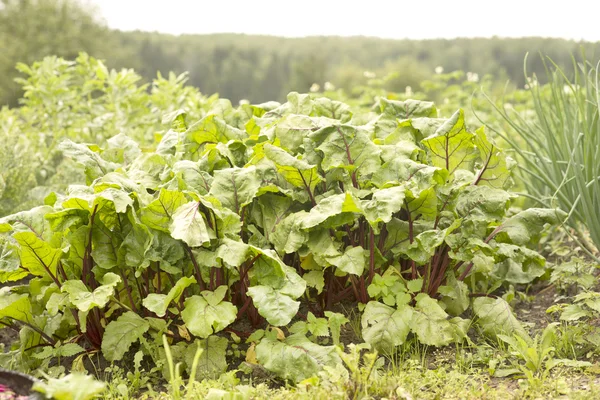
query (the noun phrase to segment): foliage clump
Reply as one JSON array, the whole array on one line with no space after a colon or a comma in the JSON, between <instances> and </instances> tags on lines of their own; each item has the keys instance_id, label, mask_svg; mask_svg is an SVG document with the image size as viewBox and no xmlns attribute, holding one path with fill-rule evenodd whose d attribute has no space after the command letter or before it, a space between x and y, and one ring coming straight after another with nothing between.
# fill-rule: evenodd
<instances>
[{"instance_id":1,"label":"foliage clump","mask_svg":"<svg viewBox=\"0 0 600 400\"><path fill-rule=\"evenodd\" d=\"M244 104L236 109L224 100L192 124L182 110L169 113L163 121L172 128L159 136L155 146L142 146L123 131L101 146L62 140L60 151L85 169L86 184L71 185L64 193L51 193L40 206L0 219L0 282L30 278L28 286L4 287L0 292L0 323L21 330L20 339L9 354L14 363L30 366L47 366L51 358L99 350L108 361L119 361L134 347L158 363L165 358L162 336L170 337L172 358L200 377L217 376L227 368L228 331L238 342L243 335L249 344L246 359L295 382L306 379L325 367L341 363L336 347L345 318L334 312L339 302L358 302L364 306L361 323L363 339L379 351L391 353L412 335L425 345L442 346L465 339L471 323L467 313L475 314L483 331L490 335L526 335L505 301L492 294L503 284L525 284L544 274L544 257L528 247L546 224L561 221L565 214L555 209L530 209L511 215L510 170L514 163L480 130L469 132L461 109L448 119L439 118L431 102L378 100L367 123L355 123L351 107L328 98L290 92L287 103ZM239 321L246 321L253 329L239 330ZM199 361L193 358L197 348L203 349Z\"/></svg>"}]
</instances>

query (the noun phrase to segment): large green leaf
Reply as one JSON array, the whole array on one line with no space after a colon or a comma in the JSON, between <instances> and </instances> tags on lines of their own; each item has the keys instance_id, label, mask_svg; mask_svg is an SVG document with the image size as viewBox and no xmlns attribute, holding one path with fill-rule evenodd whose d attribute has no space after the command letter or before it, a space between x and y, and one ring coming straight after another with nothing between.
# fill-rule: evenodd
<instances>
[{"instance_id":1,"label":"large green leaf","mask_svg":"<svg viewBox=\"0 0 600 400\"><path fill-rule=\"evenodd\" d=\"M106 327L101 346L104 357L109 361L117 361L122 359L124 355L129 349L133 343L140 339L150 328L150 324L144 319L133 312L128 311L115 320L109 323Z\"/></svg>"},{"instance_id":2,"label":"large green leaf","mask_svg":"<svg viewBox=\"0 0 600 400\"><path fill-rule=\"evenodd\" d=\"M474 135L467 131L463 111L459 110L449 119L432 135L424 139L422 142L428 149L433 166L446 169L450 174L454 174L457 169L463 169L472 170L477 154L474 144Z\"/></svg>"},{"instance_id":3,"label":"large green leaf","mask_svg":"<svg viewBox=\"0 0 600 400\"><path fill-rule=\"evenodd\" d=\"M283 294L268 286L253 286L248 289L247 293L252 299L260 315L264 317L270 325L279 326L283 326L287 325L299 310L300 302L294 300L287 295Z\"/></svg>"},{"instance_id":4,"label":"large green leaf","mask_svg":"<svg viewBox=\"0 0 600 400\"><path fill-rule=\"evenodd\" d=\"M277 170L284 178L289 183L296 187L314 191L315 186L321 182L321 178L318 173L316 165L311 165L306 162L291 155L284 150L267 143L264 147L265 155L276 164Z\"/></svg>"},{"instance_id":5,"label":"large green leaf","mask_svg":"<svg viewBox=\"0 0 600 400\"><path fill-rule=\"evenodd\" d=\"M0 288L0 320L6 317L25 322L32 322L33 319L31 302L27 294L12 293L11 287Z\"/></svg>"},{"instance_id":6,"label":"large green leaf","mask_svg":"<svg viewBox=\"0 0 600 400\"><path fill-rule=\"evenodd\" d=\"M486 185L497 188L504 189L509 189L512 185L512 181L510 171L514 166L515 162L503 154L501 150L494 144L488 140L483 127L476 131L475 144L480 154L481 164L476 179L477 184L482 185Z\"/></svg>"},{"instance_id":7,"label":"large green leaf","mask_svg":"<svg viewBox=\"0 0 600 400\"><path fill-rule=\"evenodd\" d=\"M433 102L408 99L404 101L394 100L389 100L385 98L380 98L379 104L382 114L391 116L398 119L403 119L421 117L437 117L437 110Z\"/></svg>"},{"instance_id":8,"label":"large green leaf","mask_svg":"<svg viewBox=\"0 0 600 400\"><path fill-rule=\"evenodd\" d=\"M309 340L302 334L294 334L282 341L269 335L261 340L256 347L256 356L261 365L268 370L276 374L282 378L298 382L317 374L324 366L328 366L332 367L342 362L337 354L334 346L321 346L314 343Z\"/></svg>"},{"instance_id":9,"label":"large green leaf","mask_svg":"<svg viewBox=\"0 0 600 400\"><path fill-rule=\"evenodd\" d=\"M0 282L15 281L26 277L29 273L25 270L20 268L19 250L17 244L11 242L8 238L0 237Z\"/></svg>"},{"instance_id":10,"label":"large green leaf","mask_svg":"<svg viewBox=\"0 0 600 400\"><path fill-rule=\"evenodd\" d=\"M481 328L486 335L495 338L500 334L510 336L517 335L528 339L527 333L519 321L515 317L509 304L501 298L478 297L473 300L473 311L477 317L476 322Z\"/></svg>"},{"instance_id":11,"label":"large green leaf","mask_svg":"<svg viewBox=\"0 0 600 400\"><path fill-rule=\"evenodd\" d=\"M90 147L84 144L77 144L70 140L66 139L59 144L59 148L65 156L71 158L78 163L83 165L85 168L85 172L89 182L118 168L118 164L113 163L105 160L96 152L90 149Z\"/></svg>"},{"instance_id":12,"label":"large green leaf","mask_svg":"<svg viewBox=\"0 0 600 400\"><path fill-rule=\"evenodd\" d=\"M424 344L436 346L443 346L463 338L456 337L454 328L448 320L448 315L441 307L436 300L433 299L426 294L420 293L416 298L415 312L411 321L411 329L417 336L420 342Z\"/></svg>"},{"instance_id":13,"label":"large green leaf","mask_svg":"<svg viewBox=\"0 0 600 400\"><path fill-rule=\"evenodd\" d=\"M390 188L380 189L374 191L371 199L362 203L365 217L370 224L376 227L381 222L388 223L391 219L393 214L401 210L404 205L405 193L405 188L402 186L395 186Z\"/></svg>"},{"instance_id":14,"label":"large green leaf","mask_svg":"<svg viewBox=\"0 0 600 400\"><path fill-rule=\"evenodd\" d=\"M214 172L214 179L209 194L220 200L223 206L228 208L241 216L241 209L249 204L256 195L261 185L255 166L250 166L245 168L230 168Z\"/></svg>"},{"instance_id":15,"label":"large green leaf","mask_svg":"<svg viewBox=\"0 0 600 400\"><path fill-rule=\"evenodd\" d=\"M496 241L512 243L519 246L529 244L538 240L541 235L543 228L546 224L557 224L564 221L567 215L566 213L558 209L529 208L518 213L504 222L497 230Z\"/></svg>"},{"instance_id":16,"label":"large green leaf","mask_svg":"<svg viewBox=\"0 0 600 400\"><path fill-rule=\"evenodd\" d=\"M337 267L343 272L356 275L361 276L364 270L367 260L367 256L364 249L359 246L354 247L347 247L343 255L327 258L328 262Z\"/></svg>"},{"instance_id":17,"label":"large green leaf","mask_svg":"<svg viewBox=\"0 0 600 400\"><path fill-rule=\"evenodd\" d=\"M171 302L178 302L185 288L186 288L197 281L194 277L181 277L169 291L167 294L150 293L143 301L144 307L153 312L160 317L164 316Z\"/></svg>"},{"instance_id":18,"label":"large green leaf","mask_svg":"<svg viewBox=\"0 0 600 400\"><path fill-rule=\"evenodd\" d=\"M404 343L411 328L411 321L413 317L413 311L411 307L405 304L401 305L396 309L379 302L371 301L366 306L361 319L362 331L362 336L365 341L381 351L387 353L391 353L395 347Z\"/></svg>"},{"instance_id":19,"label":"large green leaf","mask_svg":"<svg viewBox=\"0 0 600 400\"><path fill-rule=\"evenodd\" d=\"M20 232L13 235L14 238L20 246L20 257L22 267L27 270L33 275L40 276L48 276L48 273L55 277L58 263L63 253L61 249L57 249L52 247L46 242L41 239L33 232Z\"/></svg>"},{"instance_id":20,"label":"large green leaf","mask_svg":"<svg viewBox=\"0 0 600 400\"><path fill-rule=\"evenodd\" d=\"M58 400L90 400L96 398L105 391L107 384L96 380L91 376L80 373L72 373L60 378L48 378L47 382L36 382L33 387L33 390L44 394L46 398Z\"/></svg>"},{"instance_id":21,"label":"large green leaf","mask_svg":"<svg viewBox=\"0 0 600 400\"><path fill-rule=\"evenodd\" d=\"M207 338L211 335L222 330L235 321L237 314L237 308L229 302L223 300L227 290L227 286L221 286L213 292L207 291L203 291L201 296L194 295L186 299L184 305L185 306L181 313L182 318L185 323L188 330L196 336L203 338Z\"/></svg>"},{"instance_id":22,"label":"large green leaf","mask_svg":"<svg viewBox=\"0 0 600 400\"><path fill-rule=\"evenodd\" d=\"M7 224L10 228L6 231L13 230L16 232L32 232L41 239L46 240L50 240L53 232L48 222L45 217L50 213L53 213L54 209L48 206L40 206L29 210L20 212L0 218L0 225Z\"/></svg>"},{"instance_id":23,"label":"large green leaf","mask_svg":"<svg viewBox=\"0 0 600 400\"><path fill-rule=\"evenodd\" d=\"M153 201L147 206L141 209L141 221L150 228L160 230L165 232L169 232L169 224L170 226L172 216L178 208L187 202L185 195L181 192L164 189L161 189L159 193L158 198Z\"/></svg>"},{"instance_id":24,"label":"large green leaf","mask_svg":"<svg viewBox=\"0 0 600 400\"><path fill-rule=\"evenodd\" d=\"M380 155L381 151L370 139L366 133L350 125L335 125L323 128L313 133L309 136L311 140L315 142L317 150L323 152L323 158L321 166L324 171L328 171L335 168L343 168L353 173L358 171L358 175L366 175L374 173L380 167L381 163Z\"/></svg>"},{"instance_id":25,"label":"large green leaf","mask_svg":"<svg viewBox=\"0 0 600 400\"><path fill-rule=\"evenodd\" d=\"M107 273L102 280L102 285L91 291L89 290L81 280L70 280L66 281L62 284L61 291L69 294L69 301L82 312L86 312L95 307L103 308L114 294L115 287L122 280L119 276L113 273Z\"/></svg>"},{"instance_id":26,"label":"large green leaf","mask_svg":"<svg viewBox=\"0 0 600 400\"><path fill-rule=\"evenodd\" d=\"M172 216L172 224L168 227L172 237L181 240L191 247L198 247L205 243L210 241L211 238L203 215L199 209L201 202L189 202L178 207Z\"/></svg>"},{"instance_id":27,"label":"large green leaf","mask_svg":"<svg viewBox=\"0 0 600 400\"><path fill-rule=\"evenodd\" d=\"M354 220L354 213L362 213L361 202L356 197L349 193L344 193L327 197L319 202L316 207L312 208L309 214L304 217L298 224L299 228L304 229L312 228L324 223L329 227L339 226Z\"/></svg>"},{"instance_id":28,"label":"large green leaf","mask_svg":"<svg viewBox=\"0 0 600 400\"><path fill-rule=\"evenodd\" d=\"M208 143L213 143L215 144L221 142L225 143L231 140L239 140L244 138L245 136L244 132L238 129L228 125L220 118L213 114L208 115L198 122L189 127L186 133L190 139L198 145L202 145Z\"/></svg>"},{"instance_id":29,"label":"large green leaf","mask_svg":"<svg viewBox=\"0 0 600 400\"><path fill-rule=\"evenodd\" d=\"M206 171L207 167L203 161L193 162L189 160L181 160L173 165L173 171L180 180L180 188L186 188L202 195L206 195L210 190L213 179L212 175Z\"/></svg>"},{"instance_id":30,"label":"large green leaf","mask_svg":"<svg viewBox=\"0 0 600 400\"><path fill-rule=\"evenodd\" d=\"M227 370L228 364L226 356L229 340L225 337L211 336L203 340L196 340L188 346L185 356L185 362L190 372L193 364L195 354L198 347L202 348L202 352L198 361L196 372L196 379L200 380L207 379L217 379Z\"/></svg>"}]
</instances>

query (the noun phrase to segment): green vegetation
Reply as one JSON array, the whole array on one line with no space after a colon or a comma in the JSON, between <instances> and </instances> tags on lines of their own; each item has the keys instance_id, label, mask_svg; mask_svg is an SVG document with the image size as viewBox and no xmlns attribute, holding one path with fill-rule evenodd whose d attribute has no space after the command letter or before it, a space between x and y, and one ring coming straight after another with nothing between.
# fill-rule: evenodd
<instances>
[{"instance_id":1,"label":"green vegetation","mask_svg":"<svg viewBox=\"0 0 600 400\"><path fill-rule=\"evenodd\" d=\"M545 206L556 204L570 214L569 224L588 253L594 257L594 253L600 246L600 215L597 208L600 203L600 165L597 160L600 153L600 125L598 121L600 112L600 90L597 66L586 63L574 64L571 71L565 71L548 60L547 71L549 84L541 87L534 74L530 79L530 88L535 119L523 117L509 108L497 108L498 112L510 125L517 136L498 133L513 146L523 164L521 171L526 174L529 182L528 192L536 201ZM519 146L515 141L519 139L525 146ZM593 244L588 243L588 234Z\"/></svg>"},{"instance_id":2,"label":"green vegetation","mask_svg":"<svg viewBox=\"0 0 600 400\"><path fill-rule=\"evenodd\" d=\"M97 19L95 10L89 10L76 0L0 0L0 46L3 50L0 56L0 104L16 105L22 94L12 80L19 75L13 66L18 62L31 63L52 54L73 60L81 50L108 61L108 66L116 68L134 68L146 82L152 82L158 70L165 76L172 71L179 74L189 71L189 83L205 93L217 93L235 103L244 98L256 103L274 100L282 102L289 91L307 92L315 82L323 88L328 81L347 92L367 82L366 70L380 77L396 75L387 82L386 90L403 92L407 85L417 92L419 83L431 77L436 67L441 66L447 71L470 71L482 77L489 74L496 77L501 87L509 79L511 84L521 88L527 83L523 75L523 58L527 52L534 54L541 52L549 56L565 69L571 64L570 54L578 54L581 45L591 61L600 58L598 43L581 43L566 40L539 38L507 39L502 38L438 40L390 40L360 37L317 37L296 39L262 36L228 34L175 36L148 32L122 32L109 30ZM544 77L544 66L540 57L530 57L528 69L540 77Z\"/></svg>"},{"instance_id":3,"label":"green vegetation","mask_svg":"<svg viewBox=\"0 0 600 400\"><path fill-rule=\"evenodd\" d=\"M0 44L9 50L0 59L0 98L14 106L0 108L0 366L41 377L35 389L55 399L233 399L594 398L599 396L600 319L598 204L600 191L597 64L568 58L576 42L525 40L390 41L365 38L288 39L234 35L188 36L114 32L97 23L88 9L71 0L0 0ZM531 57L521 81L523 54L507 53L508 46L545 50L548 57ZM63 44L40 37L44 29L59 35ZM582 44L590 61L597 44ZM106 63L80 50L107 57ZM11 71L18 58L18 80ZM48 19L32 18L43 10Z\"/></svg>"},{"instance_id":4,"label":"green vegetation","mask_svg":"<svg viewBox=\"0 0 600 400\"><path fill-rule=\"evenodd\" d=\"M576 370L595 368L599 332L591 322L598 312L594 265L563 245L561 235L550 229L566 221L567 212L550 208L518 208L510 171L519 167L499 146L460 109L450 114L450 103L439 110L429 101L408 99L431 96L462 100L475 82L459 73L439 74L424 84L424 92L391 94L375 79L356 89L351 97L329 86L327 95L290 93L286 103L241 104L235 108L228 100L203 96L185 84L185 76L160 77L147 89L133 71L109 71L103 63L82 53L74 63L52 56L30 66L20 65L26 95L22 107L1 111L6 141L18 139L11 151L22 151L17 167L3 169L5 200L34 189L33 208L0 217L0 280L9 285L0 290L0 324L18 333L0 356L3 367L47 373L51 379L39 390L62 394L86 386L90 397L101 390L107 398L136 396L246 398L253 396L363 398L367 396L415 396L422 389L408 382L416 377L432 391L425 396L446 395L434 385L460 385L465 397L478 398L494 378L521 377L523 384L506 389L515 395L582 394L568 383L588 379ZM561 291L579 291L572 304L562 302L548 309L557 322L530 328L511 310L522 290L547 280ZM517 91L509 96L524 111L532 98ZM494 105L475 99L471 105L486 115L493 115ZM81 385L86 370L107 384ZM41 185L36 179L42 169L52 184ZM561 254L549 265L542 254ZM288 389L268 388L276 383L290 385ZM165 392L152 388L167 383Z\"/></svg>"}]
</instances>

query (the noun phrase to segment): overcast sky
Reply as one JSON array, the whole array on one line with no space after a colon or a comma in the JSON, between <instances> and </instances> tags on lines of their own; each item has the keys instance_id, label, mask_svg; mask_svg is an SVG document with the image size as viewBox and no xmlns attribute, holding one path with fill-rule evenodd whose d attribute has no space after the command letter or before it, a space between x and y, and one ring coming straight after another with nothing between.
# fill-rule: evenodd
<instances>
[{"instance_id":1,"label":"overcast sky","mask_svg":"<svg viewBox=\"0 0 600 400\"><path fill-rule=\"evenodd\" d=\"M570 0L566 1L548 0L421 0L369 0L365 1L351 0L195 0L87 0L96 5L110 27L126 30L156 31L175 34L228 32L277 35L295 37L311 35L360 35L390 38L417 38L489 37L494 35L505 37L535 36L558 37L600 41L600 28L598 21L600 6L596 0Z\"/></svg>"}]
</instances>

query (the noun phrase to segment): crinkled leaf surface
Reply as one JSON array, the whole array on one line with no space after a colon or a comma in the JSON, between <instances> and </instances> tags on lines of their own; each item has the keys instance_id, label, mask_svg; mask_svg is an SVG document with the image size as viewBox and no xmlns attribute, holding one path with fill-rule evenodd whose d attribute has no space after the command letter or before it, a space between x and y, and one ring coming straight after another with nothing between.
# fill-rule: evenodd
<instances>
[{"instance_id":1,"label":"crinkled leaf surface","mask_svg":"<svg viewBox=\"0 0 600 400\"><path fill-rule=\"evenodd\" d=\"M172 237L181 240L191 247L199 247L204 243L210 241L210 235L203 215L199 210L201 202L189 202L178 207L172 217L172 224L168 227Z\"/></svg>"},{"instance_id":2,"label":"crinkled leaf surface","mask_svg":"<svg viewBox=\"0 0 600 400\"><path fill-rule=\"evenodd\" d=\"M519 321L515 317L509 304L501 298L478 297L473 300L473 311L477 317L476 323L481 327L486 334L494 338L499 334L510 336L517 335L528 339L527 333Z\"/></svg>"},{"instance_id":3,"label":"crinkled leaf surface","mask_svg":"<svg viewBox=\"0 0 600 400\"><path fill-rule=\"evenodd\" d=\"M58 263L63 254L61 249L54 248L32 232L19 232L13 235L13 236L20 246L20 253L21 265L33 275L38 276L48 276L49 273L55 276Z\"/></svg>"},{"instance_id":4,"label":"crinkled leaf surface","mask_svg":"<svg viewBox=\"0 0 600 400\"><path fill-rule=\"evenodd\" d=\"M283 342L271 336L264 337L256 347L256 356L259 362L268 370L276 374L284 379L288 379L294 382L299 382L312 376L317 374L324 366L334 366L342 362L337 354L334 346L321 346L312 342L303 335L299 334L289 336Z\"/></svg>"},{"instance_id":5,"label":"crinkled leaf surface","mask_svg":"<svg viewBox=\"0 0 600 400\"><path fill-rule=\"evenodd\" d=\"M107 273L102 280L103 284L92 291L89 290L81 280L68 280L63 283L61 290L69 294L69 301L82 312L86 312L95 307L104 307L108 302L110 298L114 293L114 289L121 280L119 276L113 273Z\"/></svg>"},{"instance_id":6,"label":"crinkled leaf surface","mask_svg":"<svg viewBox=\"0 0 600 400\"><path fill-rule=\"evenodd\" d=\"M220 286L214 293L208 292L203 292L201 296L195 295L185 299L184 308L181 313L182 318L185 323L188 330L196 336L203 338L207 338L211 335L222 330L235 321L237 314L237 308L231 303L226 301L222 301L227 290L227 286Z\"/></svg>"},{"instance_id":7,"label":"crinkled leaf surface","mask_svg":"<svg viewBox=\"0 0 600 400\"><path fill-rule=\"evenodd\" d=\"M395 347L404 343L411 328L411 321L413 317L413 309L409 306L405 304L400 306L396 309L379 302L371 301L366 306L361 319L363 340L383 352L391 352Z\"/></svg>"},{"instance_id":8,"label":"crinkled leaf surface","mask_svg":"<svg viewBox=\"0 0 600 400\"><path fill-rule=\"evenodd\" d=\"M253 300L254 304L258 310L259 314L265 318L271 325L278 326L286 326L297 313L300 305L300 302L294 300L290 297L268 286L253 286L248 289L248 294Z\"/></svg>"},{"instance_id":9,"label":"crinkled leaf surface","mask_svg":"<svg viewBox=\"0 0 600 400\"><path fill-rule=\"evenodd\" d=\"M144 307L158 315L159 317L163 317L166 313L167 309L172 301L177 302L182 294L184 289L197 281L194 277L181 277L169 291L168 294L164 294L150 293L143 301Z\"/></svg>"},{"instance_id":10,"label":"crinkled leaf surface","mask_svg":"<svg viewBox=\"0 0 600 400\"><path fill-rule=\"evenodd\" d=\"M250 203L257 193L261 185L255 166L250 166L245 168L231 168L215 171L214 178L209 194L220 200L223 206L228 208L239 215L241 214L241 209Z\"/></svg>"},{"instance_id":11,"label":"crinkled leaf surface","mask_svg":"<svg viewBox=\"0 0 600 400\"><path fill-rule=\"evenodd\" d=\"M144 319L133 312L128 311L115 320L109 323L106 327L102 342L102 353L107 360L112 361L116 361L121 360L132 344L143 336L143 334L149 330L150 324Z\"/></svg>"}]
</instances>

